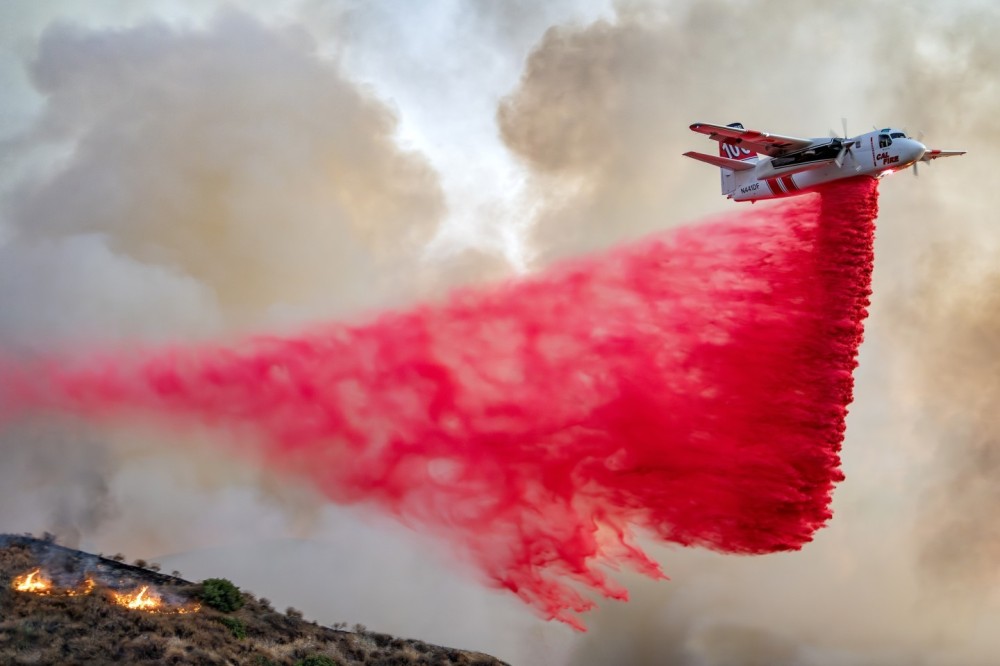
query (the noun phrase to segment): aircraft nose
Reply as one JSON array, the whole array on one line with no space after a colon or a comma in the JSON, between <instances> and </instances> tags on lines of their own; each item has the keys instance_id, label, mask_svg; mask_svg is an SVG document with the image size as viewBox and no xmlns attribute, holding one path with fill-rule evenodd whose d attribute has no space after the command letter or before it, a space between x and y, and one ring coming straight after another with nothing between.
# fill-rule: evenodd
<instances>
[{"instance_id":1,"label":"aircraft nose","mask_svg":"<svg viewBox=\"0 0 1000 666\"><path fill-rule=\"evenodd\" d=\"M910 146L907 151L908 155L908 161L912 161L915 162L921 159L927 150L926 146L917 140L909 139Z\"/></svg>"}]
</instances>

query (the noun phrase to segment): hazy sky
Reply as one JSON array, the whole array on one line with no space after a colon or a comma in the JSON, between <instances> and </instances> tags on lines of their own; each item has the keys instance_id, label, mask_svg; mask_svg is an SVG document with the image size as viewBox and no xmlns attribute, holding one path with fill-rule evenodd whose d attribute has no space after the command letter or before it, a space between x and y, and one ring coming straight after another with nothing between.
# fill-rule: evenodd
<instances>
[{"instance_id":1,"label":"hazy sky","mask_svg":"<svg viewBox=\"0 0 1000 666\"><path fill-rule=\"evenodd\" d=\"M0 341L8 353L25 354L84 344L203 338L363 314L439 294L448 287L535 269L557 257L601 248L736 206L719 196L717 172L679 153L714 148L689 123L742 121L748 127L798 136L824 136L846 116L852 134L891 124L918 133L930 147L968 150L970 154L882 180L873 301L843 456L847 479L836 492L833 523L800 553L746 559L664 548L655 551L671 582L629 581L635 599L591 613L586 636L540 620L513 598L484 588L433 543L361 510L330 506L309 490L231 461L209 432L180 441L139 425L106 430L69 423L18 422L0 429L0 531L53 530L89 549L163 559L192 577L226 575L283 606L295 605L322 622L364 622L372 628L485 651L517 664L677 663L697 665L993 663L997 649L1000 474L996 402L1000 397L1000 224L989 175L1000 141L997 125L1000 6L988 1L882 3L757 0L599 1L519 0L208 2L7 0L0 8ZM287 581L288 568L311 576Z\"/></svg>"}]
</instances>

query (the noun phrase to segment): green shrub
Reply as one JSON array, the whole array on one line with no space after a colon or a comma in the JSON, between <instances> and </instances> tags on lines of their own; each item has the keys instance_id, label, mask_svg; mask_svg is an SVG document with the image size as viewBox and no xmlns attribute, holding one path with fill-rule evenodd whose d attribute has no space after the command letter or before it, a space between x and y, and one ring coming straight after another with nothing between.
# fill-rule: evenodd
<instances>
[{"instance_id":1,"label":"green shrub","mask_svg":"<svg viewBox=\"0 0 1000 666\"><path fill-rule=\"evenodd\" d=\"M245 639L247 636L245 623L237 617L222 617L217 620L229 629L234 637L238 639Z\"/></svg>"},{"instance_id":2,"label":"green shrub","mask_svg":"<svg viewBox=\"0 0 1000 666\"><path fill-rule=\"evenodd\" d=\"M311 655L295 663L295 666L338 666L337 662L333 661L331 658L324 655Z\"/></svg>"},{"instance_id":3,"label":"green shrub","mask_svg":"<svg viewBox=\"0 0 1000 666\"><path fill-rule=\"evenodd\" d=\"M239 588L227 579L211 578L203 581L200 597L205 604L222 612L231 612L237 610L243 606L244 600Z\"/></svg>"}]
</instances>

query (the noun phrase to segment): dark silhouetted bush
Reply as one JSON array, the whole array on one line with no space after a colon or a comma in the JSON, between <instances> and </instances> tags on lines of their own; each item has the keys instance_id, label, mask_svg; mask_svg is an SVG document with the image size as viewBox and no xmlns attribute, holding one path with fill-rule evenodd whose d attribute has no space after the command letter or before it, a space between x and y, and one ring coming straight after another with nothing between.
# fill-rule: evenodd
<instances>
[{"instance_id":1,"label":"dark silhouetted bush","mask_svg":"<svg viewBox=\"0 0 1000 666\"><path fill-rule=\"evenodd\" d=\"M200 597L205 604L222 612L231 612L237 610L243 606L244 600L239 588L230 581L222 578L211 578L203 581Z\"/></svg>"}]
</instances>

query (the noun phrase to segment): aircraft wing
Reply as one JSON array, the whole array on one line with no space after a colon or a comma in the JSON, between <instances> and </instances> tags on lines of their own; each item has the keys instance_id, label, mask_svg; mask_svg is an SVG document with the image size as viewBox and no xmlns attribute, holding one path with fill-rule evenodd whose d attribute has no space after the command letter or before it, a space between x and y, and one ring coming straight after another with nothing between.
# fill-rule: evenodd
<instances>
[{"instance_id":1,"label":"aircraft wing","mask_svg":"<svg viewBox=\"0 0 1000 666\"><path fill-rule=\"evenodd\" d=\"M690 129L696 132L708 135L711 139L724 143L736 145L763 154L773 157L780 156L789 152L807 148L815 143L815 140L791 137L732 127L703 123L691 124Z\"/></svg>"},{"instance_id":2,"label":"aircraft wing","mask_svg":"<svg viewBox=\"0 0 1000 666\"><path fill-rule=\"evenodd\" d=\"M929 162L932 160L943 157L957 156L966 154L966 151L950 151L933 149L935 150L927 150L921 158L920 161Z\"/></svg>"}]
</instances>

